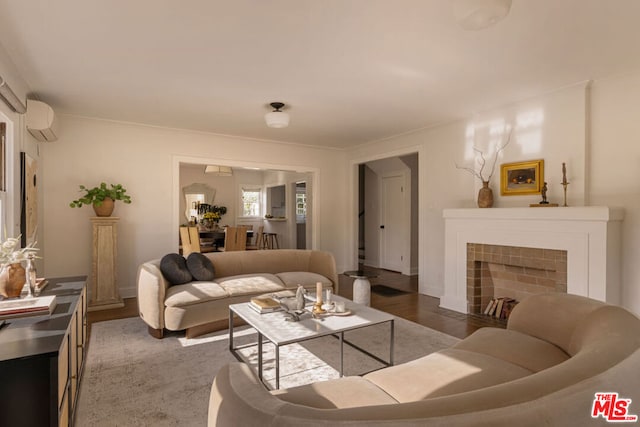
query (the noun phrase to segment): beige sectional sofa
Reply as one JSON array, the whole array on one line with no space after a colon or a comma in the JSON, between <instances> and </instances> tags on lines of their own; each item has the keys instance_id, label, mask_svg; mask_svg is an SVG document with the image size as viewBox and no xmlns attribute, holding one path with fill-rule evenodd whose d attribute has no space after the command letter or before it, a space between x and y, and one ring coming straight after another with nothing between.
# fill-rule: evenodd
<instances>
[{"instance_id":1,"label":"beige sectional sofa","mask_svg":"<svg viewBox=\"0 0 640 427\"><path fill-rule=\"evenodd\" d=\"M267 250L209 253L203 254L212 261L216 277L211 281L195 281L184 284L171 286L160 272L160 259L152 260L141 265L138 270L137 291L140 317L147 323L151 335L161 338L165 329L174 331L187 330L187 336L193 336L209 329L207 325L228 319L230 304L248 301L251 297L288 289L295 290L299 284L311 289L315 289L316 283L321 282L325 288L332 287L336 293L338 289L338 279L333 255L329 252L310 250Z\"/></svg>"},{"instance_id":2,"label":"beige sectional sofa","mask_svg":"<svg viewBox=\"0 0 640 427\"><path fill-rule=\"evenodd\" d=\"M513 311L506 329L482 328L452 347L411 362L387 368L359 377L348 377L272 392L267 391L244 364L234 363L219 370L212 387L209 411L209 426L247 426L270 425L287 426L346 425L355 426L436 425L440 426L557 425L605 425L604 419L590 417L596 392L618 392L620 398L632 399L628 414L640 415L640 319L624 309L579 296L563 294L544 294L531 297L520 303Z\"/></svg>"}]
</instances>

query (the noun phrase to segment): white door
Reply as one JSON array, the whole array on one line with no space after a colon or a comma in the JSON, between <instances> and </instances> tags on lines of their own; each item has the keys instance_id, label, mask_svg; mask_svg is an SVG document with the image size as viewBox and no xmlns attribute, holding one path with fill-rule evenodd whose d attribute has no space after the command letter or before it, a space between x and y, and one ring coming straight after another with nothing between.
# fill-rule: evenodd
<instances>
[{"instance_id":1,"label":"white door","mask_svg":"<svg viewBox=\"0 0 640 427\"><path fill-rule=\"evenodd\" d=\"M395 175L382 177L382 210L380 230L381 258L381 267L385 269L402 272L404 270L405 258L409 255L404 253L408 236L405 231L407 224L405 224L405 201L404 182L405 180L403 175Z\"/></svg>"}]
</instances>

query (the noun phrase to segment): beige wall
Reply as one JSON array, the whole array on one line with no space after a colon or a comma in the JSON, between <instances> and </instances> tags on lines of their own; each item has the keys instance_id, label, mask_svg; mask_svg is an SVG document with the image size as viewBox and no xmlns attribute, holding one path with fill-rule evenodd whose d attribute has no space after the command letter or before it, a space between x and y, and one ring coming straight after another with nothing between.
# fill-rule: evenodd
<instances>
[{"instance_id":1,"label":"beige wall","mask_svg":"<svg viewBox=\"0 0 640 427\"><path fill-rule=\"evenodd\" d=\"M470 124L506 121L515 125L513 139L497 163L521 161L541 158L545 160L545 179L549 184L548 196L551 202L562 202L562 162L566 162L570 184L568 190L568 204L573 206L590 205L622 206L625 210L622 253L623 305L640 314L640 265L636 262L640 255L640 185L636 175L640 164L640 73L593 82L590 86L581 84L508 106L488 111L468 119L361 146L350 152L350 181L354 176L353 164L414 151L419 151L420 259L419 287L422 293L441 296L444 270L444 223L441 211L446 208L474 208L480 182L455 166L455 162L468 163L469 139L465 136ZM497 207L527 206L540 200L540 196L499 196L499 172L498 168L492 181ZM485 140L480 139L475 142L486 151ZM353 233L357 232L355 221L348 229ZM350 262L357 252L349 250Z\"/></svg>"},{"instance_id":2,"label":"beige wall","mask_svg":"<svg viewBox=\"0 0 640 427\"><path fill-rule=\"evenodd\" d=\"M101 181L124 184L134 201L131 205L117 204L114 214L120 217L118 244L118 264L119 284L123 296L133 295L137 266L143 262L177 250L177 235L174 229L178 207L172 188L179 188L179 177L172 172L177 158L221 159L230 162L259 162L277 169L288 166L318 170L319 183L314 183L318 198L319 217L317 247L333 252L339 262L344 259L344 247L342 237L345 233L345 221L341 219L341 203L344 199L344 153L338 151L228 137L210 134L75 117L62 116L60 122L60 140L54 143L39 145L44 158L43 185L46 212L44 220L45 250L45 273L49 276L89 274L91 263L91 229L89 219L93 214L92 208L70 209L67 203L78 196L77 189L79 184L94 185Z\"/></svg>"},{"instance_id":3,"label":"beige wall","mask_svg":"<svg viewBox=\"0 0 640 427\"><path fill-rule=\"evenodd\" d=\"M640 182L638 175L640 168L640 73L593 82L591 93L591 131L589 180L590 184L590 202L594 205L622 206L625 210L625 218L622 224L622 274L623 282L622 301L625 306L640 314L640 240Z\"/></svg>"}]
</instances>

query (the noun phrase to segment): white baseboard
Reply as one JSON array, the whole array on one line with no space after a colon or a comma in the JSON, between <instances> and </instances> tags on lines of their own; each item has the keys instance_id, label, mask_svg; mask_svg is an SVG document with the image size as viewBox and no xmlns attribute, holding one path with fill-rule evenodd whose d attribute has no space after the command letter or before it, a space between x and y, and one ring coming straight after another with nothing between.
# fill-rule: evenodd
<instances>
[{"instance_id":1,"label":"white baseboard","mask_svg":"<svg viewBox=\"0 0 640 427\"><path fill-rule=\"evenodd\" d=\"M137 291L136 287L126 287L122 288L119 288L120 297L123 298L132 298L137 297Z\"/></svg>"},{"instance_id":2,"label":"white baseboard","mask_svg":"<svg viewBox=\"0 0 640 427\"><path fill-rule=\"evenodd\" d=\"M370 260L365 259L363 262L364 265L369 267L376 268L381 268L379 264L379 262L375 262Z\"/></svg>"},{"instance_id":3,"label":"white baseboard","mask_svg":"<svg viewBox=\"0 0 640 427\"><path fill-rule=\"evenodd\" d=\"M440 307L456 311L462 313L467 313L467 301L464 299L456 297L448 296L445 295L440 298Z\"/></svg>"}]
</instances>

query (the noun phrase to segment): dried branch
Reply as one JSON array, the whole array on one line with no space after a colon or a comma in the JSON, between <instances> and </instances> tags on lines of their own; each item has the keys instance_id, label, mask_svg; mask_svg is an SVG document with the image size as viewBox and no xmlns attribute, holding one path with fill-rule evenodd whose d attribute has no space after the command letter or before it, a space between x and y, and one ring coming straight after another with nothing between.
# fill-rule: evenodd
<instances>
[{"instance_id":1,"label":"dried branch","mask_svg":"<svg viewBox=\"0 0 640 427\"><path fill-rule=\"evenodd\" d=\"M509 132L506 139L504 144L496 149L496 150L491 171L491 173L486 181L490 181L495 171L495 166L496 166L499 154L504 150L509 143L510 143L512 134L512 129L510 125L509 128Z\"/></svg>"},{"instance_id":2,"label":"dried branch","mask_svg":"<svg viewBox=\"0 0 640 427\"><path fill-rule=\"evenodd\" d=\"M482 176L476 171L472 168L468 167L464 167L460 166L456 163L455 164L456 168L459 169L464 170L470 173L481 180L483 180Z\"/></svg>"},{"instance_id":3,"label":"dried branch","mask_svg":"<svg viewBox=\"0 0 640 427\"><path fill-rule=\"evenodd\" d=\"M483 182L489 182L494 174L499 155L506 147L511 141L512 130L511 126L508 126L509 129L507 137L504 143L496 149L491 168L491 172L486 180L483 176L483 172L486 165L486 160L483 151L473 145L472 150L476 152L479 157L477 162L480 166L479 172L474 169L476 168L466 167L459 166L456 162L456 168L464 170L470 173L479 179Z\"/></svg>"},{"instance_id":4,"label":"dried branch","mask_svg":"<svg viewBox=\"0 0 640 427\"><path fill-rule=\"evenodd\" d=\"M479 154L481 160L477 162L480 164L480 169L478 172L478 174L483 182L484 182L483 176L482 173L486 164L486 161L484 157L484 153L481 150L474 146L473 148L472 146L473 151L474 151Z\"/></svg>"}]
</instances>

